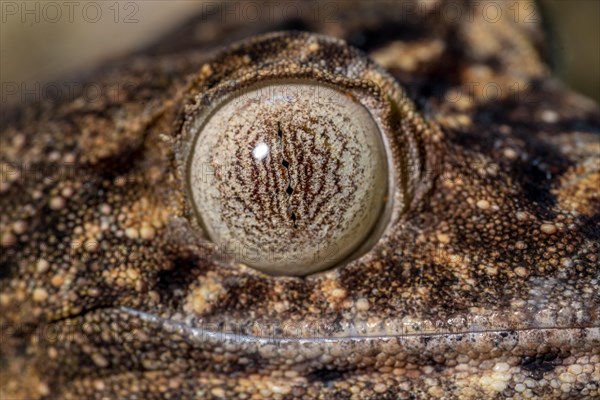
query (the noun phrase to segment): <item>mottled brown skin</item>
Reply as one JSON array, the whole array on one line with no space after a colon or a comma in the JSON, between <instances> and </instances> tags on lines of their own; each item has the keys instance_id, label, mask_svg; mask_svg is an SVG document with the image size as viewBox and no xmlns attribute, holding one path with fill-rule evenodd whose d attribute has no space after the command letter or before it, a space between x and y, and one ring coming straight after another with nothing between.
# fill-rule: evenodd
<instances>
[{"instance_id":1,"label":"mottled brown skin","mask_svg":"<svg viewBox=\"0 0 600 400\"><path fill-rule=\"evenodd\" d=\"M142 53L104 67L88 79L119 91L105 90L99 102L68 99L54 104L26 105L3 113L0 147L3 176L0 186L0 321L2 325L0 397L13 398L369 398L597 398L600 394L600 306L598 257L600 114L597 106L553 80L541 59L543 48L538 25L507 18L492 24L480 18L482 5L459 4L475 16L472 22L444 20L435 10L435 1L409 16L391 11L389 3L339 5L319 19L310 14L291 20L276 16L256 24L225 20L216 12L188 25ZM307 43L318 41L320 46L307 65L348 75L353 62L366 63L364 56L353 50L334 52L347 44L311 34L283 33L252 40L214 57L214 50L235 40L261 33L294 28L346 39L382 65L370 63L352 72L359 80L386 73L401 86L387 93L388 121L400 138L412 131L419 146L420 168L408 175L407 206L394 214L391 224L371 251L349 264L302 278L271 277L245 267L209 244L190 210L181 165L185 156L185 121L201 104L197 100L221 82L238 83L230 72L269 69L268 61L301 58ZM390 93L404 93L417 110L410 114L390 101ZM498 98L480 89L491 81L503 90Z\"/></svg>"}]
</instances>

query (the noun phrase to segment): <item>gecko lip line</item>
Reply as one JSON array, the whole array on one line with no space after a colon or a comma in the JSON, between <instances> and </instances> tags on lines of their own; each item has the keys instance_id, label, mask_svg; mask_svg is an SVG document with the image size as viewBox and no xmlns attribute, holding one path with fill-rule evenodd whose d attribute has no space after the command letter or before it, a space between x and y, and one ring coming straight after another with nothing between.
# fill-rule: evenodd
<instances>
[{"instance_id":1,"label":"gecko lip line","mask_svg":"<svg viewBox=\"0 0 600 400\"><path fill-rule=\"evenodd\" d=\"M508 329L487 329L440 333L417 333L390 335L360 335L338 336L317 336L308 338L304 337L258 336L234 333L222 332L194 327L186 323L164 318L138 310L127 307L119 307L118 310L130 316L136 317L143 321L172 330L190 337L212 340L217 340L243 343L248 342L263 344L272 344L276 342L281 344L290 343L336 343L367 340L425 337L437 337L462 336L472 334L500 334L506 332L556 331L581 330L593 331L597 329L600 336L600 326L593 325L589 326L559 327L554 326Z\"/></svg>"}]
</instances>

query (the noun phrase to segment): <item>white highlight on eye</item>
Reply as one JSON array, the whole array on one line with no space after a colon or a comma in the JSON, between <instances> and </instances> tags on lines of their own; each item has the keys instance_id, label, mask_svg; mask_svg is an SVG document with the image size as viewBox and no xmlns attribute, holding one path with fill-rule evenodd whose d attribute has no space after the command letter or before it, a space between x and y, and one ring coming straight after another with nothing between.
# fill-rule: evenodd
<instances>
[{"instance_id":1,"label":"white highlight on eye","mask_svg":"<svg viewBox=\"0 0 600 400\"><path fill-rule=\"evenodd\" d=\"M255 159L259 161L265 159L269 152L269 146L265 143L260 143L253 149L252 154Z\"/></svg>"}]
</instances>

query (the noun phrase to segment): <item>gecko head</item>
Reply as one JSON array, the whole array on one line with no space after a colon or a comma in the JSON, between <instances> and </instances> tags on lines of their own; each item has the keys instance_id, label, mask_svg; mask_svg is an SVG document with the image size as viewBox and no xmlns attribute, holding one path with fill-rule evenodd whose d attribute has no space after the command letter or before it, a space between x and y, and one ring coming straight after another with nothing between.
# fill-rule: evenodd
<instances>
[{"instance_id":1,"label":"gecko head","mask_svg":"<svg viewBox=\"0 0 600 400\"><path fill-rule=\"evenodd\" d=\"M202 229L213 242L244 264L273 275L303 276L333 267L362 256L375 245L388 226L395 201L405 206L409 196L403 176L417 151L412 142L396 143L406 135L413 135L416 127L403 123L399 104L408 116L414 116L412 108L393 86L393 81L364 57L357 59L342 42L312 34L308 54L294 51L294 44L306 47L305 37L275 34L263 37L246 45L245 54L287 42L293 57L278 57L277 61L269 59L262 50L260 74L254 64L242 61L242 67L220 77L219 81L227 80L226 86L213 82L212 87L202 86L202 95L187 112L187 138L190 142L185 170L191 207ZM239 47L222 54L218 65L240 64ZM336 70L317 63L324 56L318 53L339 53ZM213 75L207 72L205 85ZM203 71L213 71L209 64Z\"/></svg>"}]
</instances>

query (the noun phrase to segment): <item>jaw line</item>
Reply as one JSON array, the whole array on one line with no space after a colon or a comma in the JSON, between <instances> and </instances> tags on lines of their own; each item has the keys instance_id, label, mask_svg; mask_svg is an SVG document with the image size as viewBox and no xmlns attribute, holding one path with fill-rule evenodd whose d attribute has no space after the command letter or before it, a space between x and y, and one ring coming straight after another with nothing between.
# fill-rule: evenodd
<instances>
[{"instance_id":1,"label":"jaw line","mask_svg":"<svg viewBox=\"0 0 600 400\"><path fill-rule=\"evenodd\" d=\"M593 325L587 326L561 327L533 327L512 329L508 328L492 329L468 330L456 332L428 333L411 333L391 335L358 335L336 336L291 337L279 336L256 336L244 334L219 331L195 327L184 322L176 321L132 308L121 306L116 309L127 315L186 337L197 340L214 342L247 343L263 345L284 344L325 343L334 343L386 340L401 338L421 338L425 337L450 338L468 335L479 335L524 332L549 331L588 330L600 330L600 326Z\"/></svg>"}]
</instances>

